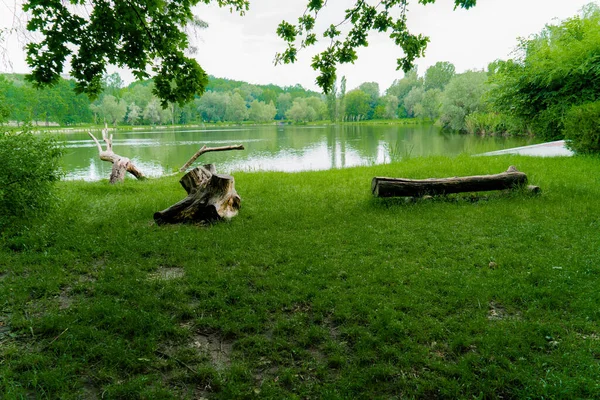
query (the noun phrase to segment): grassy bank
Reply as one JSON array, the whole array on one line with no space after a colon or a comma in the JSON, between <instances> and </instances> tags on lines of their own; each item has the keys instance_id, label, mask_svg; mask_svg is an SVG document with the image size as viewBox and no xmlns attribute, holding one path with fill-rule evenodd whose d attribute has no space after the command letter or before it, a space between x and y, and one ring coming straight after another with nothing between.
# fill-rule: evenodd
<instances>
[{"instance_id":1,"label":"grassy bank","mask_svg":"<svg viewBox=\"0 0 600 400\"><path fill-rule=\"evenodd\" d=\"M23 237L7 240L0 252L0 391L6 399L31 398L92 399L281 398L600 398L600 160L596 158L541 159L507 156L503 157L415 158L399 164L310 173L236 173L236 187L243 200L241 213L230 222L206 228L191 226L154 226L151 215L184 197L176 177L110 186L106 183L61 182L61 206L44 222L32 227ZM396 199L375 199L369 194L370 180L376 175L422 178L502 172L513 163L543 189L543 195L534 198L522 193L497 193L457 196L409 203Z\"/></svg>"}]
</instances>

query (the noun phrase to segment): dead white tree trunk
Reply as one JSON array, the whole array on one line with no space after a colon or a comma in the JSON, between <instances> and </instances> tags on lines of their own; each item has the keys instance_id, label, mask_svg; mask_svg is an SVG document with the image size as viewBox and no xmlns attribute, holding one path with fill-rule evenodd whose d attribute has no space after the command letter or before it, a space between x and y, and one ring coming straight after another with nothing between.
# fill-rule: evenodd
<instances>
[{"instance_id":1,"label":"dead white tree trunk","mask_svg":"<svg viewBox=\"0 0 600 400\"><path fill-rule=\"evenodd\" d=\"M130 173L138 179L142 180L146 178L144 175L132 162L129 158L118 155L113 152L112 147L113 135L108 136L108 129L105 123L105 127L102 131L102 138L106 145L106 150L103 150L101 144L91 132L88 132L89 136L94 140L98 148L100 160L111 162L113 166L109 180L111 184L122 182L124 179L126 172Z\"/></svg>"}]
</instances>

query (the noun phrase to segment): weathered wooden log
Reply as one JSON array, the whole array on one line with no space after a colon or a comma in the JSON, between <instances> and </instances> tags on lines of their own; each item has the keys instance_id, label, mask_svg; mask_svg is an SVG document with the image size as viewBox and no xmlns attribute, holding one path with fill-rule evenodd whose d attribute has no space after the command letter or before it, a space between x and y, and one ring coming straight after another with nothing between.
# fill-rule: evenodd
<instances>
[{"instance_id":1,"label":"weathered wooden log","mask_svg":"<svg viewBox=\"0 0 600 400\"><path fill-rule=\"evenodd\" d=\"M194 168L181 178L180 183L188 194L186 198L166 209L155 213L153 218L157 224L178 223L191 223L208 224L223 219L229 219L237 215L240 206L241 200L235 189L234 177L227 175L217 174L213 165L209 164L202 167Z\"/></svg>"},{"instance_id":2,"label":"weathered wooden log","mask_svg":"<svg viewBox=\"0 0 600 400\"><path fill-rule=\"evenodd\" d=\"M512 165L507 171L499 174L491 175L456 177L451 178L415 180L411 179L379 177L372 178L372 193L378 197L417 197L439 195L455 193L488 191L510 189L523 186L527 183L527 177L525 173L519 171ZM540 188L536 186L531 186L527 189L538 194Z\"/></svg>"},{"instance_id":3,"label":"weathered wooden log","mask_svg":"<svg viewBox=\"0 0 600 400\"><path fill-rule=\"evenodd\" d=\"M102 132L102 137L106 145L106 150L103 150L101 145L92 133L88 132L89 136L94 140L98 148L100 160L110 162L113 164L111 174L109 180L111 184L122 182L124 179L126 172L130 173L138 179L142 181L145 177L141 170L138 169L129 158L115 154L112 149L113 141L113 135L108 136L108 129L106 125Z\"/></svg>"}]
</instances>

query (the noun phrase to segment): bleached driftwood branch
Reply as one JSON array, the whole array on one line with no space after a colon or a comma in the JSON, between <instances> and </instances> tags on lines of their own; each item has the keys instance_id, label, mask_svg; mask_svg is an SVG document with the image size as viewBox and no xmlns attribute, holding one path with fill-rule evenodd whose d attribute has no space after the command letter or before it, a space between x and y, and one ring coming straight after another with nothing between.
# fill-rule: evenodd
<instances>
[{"instance_id":1,"label":"bleached driftwood branch","mask_svg":"<svg viewBox=\"0 0 600 400\"><path fill-rule=\"evenodd\" d=\"M180 168L180 172L185 172L195 161L198 157L205 153L210 152L222 151L237 150L243 150L245 149L243 145L238 145L218 147L210 148L205 145L197 151L185 164L184 166Z\"/></svg>"},{"instance_id":2,"label":"bleached driftwood branch","mask_svg":"<svg viewBox=\"0 0 600 400\"><path fill-rule=\"evenodd\" d=\"M89 136L94 140L98 148L100 160L111 162L113 166L110 177L110 183L123 182L126 171L130 173L138 179L142 180L146 178L144 175L132 162L129 158L115 154L112 148L113 142L113 134L108 135L108 128L105 124L105 128L102 131L102 138L106 145L106 150L103 149L99 141L92 133L88 131Z\"/></svg>"}]
</instances>

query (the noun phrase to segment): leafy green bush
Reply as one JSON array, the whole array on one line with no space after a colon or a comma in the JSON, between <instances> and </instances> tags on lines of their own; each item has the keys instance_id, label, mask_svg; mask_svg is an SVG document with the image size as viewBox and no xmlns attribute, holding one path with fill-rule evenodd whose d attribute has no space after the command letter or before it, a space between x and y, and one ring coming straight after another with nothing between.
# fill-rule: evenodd
<instances>
[{"instance_id":1,"label":"leafy green bush","mask_svg":"<svg viewBox=\"0 0 600 400\"><path fill-rule=\"evenodd\" d=\"M567 112L564 121L564 132L568 147L578 153L588 154L591 153L600 153L600 101L582 104L584 105L574 106Z\"/></svg>"},{"instance_id":2,"label":"leafy green bush","mask_svg":"<svg viewBox=\"0 0 600 400\"><path fill-rule=\"evenodd\" d=\"M0 229L3 230L10 225L17 225L29 218L36 216L45 211L53 204L54 200L52 188L54 182L61 178L60 160L63 153L62 148L54 137L44 134L33 134L28 129L20 132L6 131L0 132Z\"/></svg>"},{"instance_id":3,"label":"leafy green bush","mask_svg":"<svg viewBox=\"0 0 600 400\"><path fill-rule=\"evenodd\" d=\"M485 112L475 112L465 117L465 128L468 133L473 134L478 134L482 135L504 133L503 121L502 116L496 113Z\"/></svg>"},{"instance_id":4,"label":"leafy green bush","mask_svg":"<svg viewBox=\"0 0 600 400\"><path fill-rule=\"evenodd\" d=\"M517 136L527 134L528 130L519 120L511 116L505 114L493 112L475 112L466 116L465 121L465 128L467 133L483 135L498 135Z\"/></svg>"},{"instance_id":5,"label":"leafy green bush","mask_svg":"<svg viewBox=\"0 0 600 400\"><path fill-rule=\"evenodd\" d=\"M564 124L565 113L573 106L593 102L600 98L600 70L598 59L600 52L600 6L590 3L582 9L578 15L556 24L547 24L540 33L529 38L520 40L518 48L514 53L516 57L507 61L500 61L490 64L491 99L495 110L515 117L531 128L537 137L546 140L561 139L566 131Z\"/></svg>"}]
</instances>

